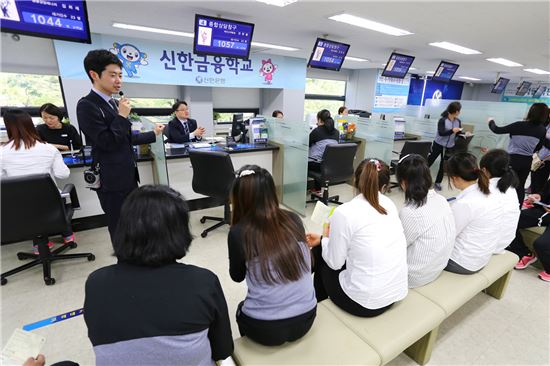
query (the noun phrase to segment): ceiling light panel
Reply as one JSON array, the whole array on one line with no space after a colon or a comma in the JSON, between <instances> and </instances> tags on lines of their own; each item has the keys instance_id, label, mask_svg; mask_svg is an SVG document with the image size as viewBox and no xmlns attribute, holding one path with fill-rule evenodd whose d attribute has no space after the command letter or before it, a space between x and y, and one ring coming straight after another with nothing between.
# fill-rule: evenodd
<instances>
[{"instance_id":1,"label":"ceiling light panel","mask_svg":"<svg viewBox=\"0 0 550 366\"><path fill-rule=\"evenodd\" d=\"M346 55L345 60L349 61L364 62L368 62L368 60L366 59L354 57L348 56L347 57Z\"/></svg>"},{"instance_id":2,"label":"ceiling light panel","mask_svg":"<svg viewBox=\"0 0 550 366\"><path fill-rule=\"evenodd\" d=\"M509 60L502 58L487 58L486 60L491 62L503 65L509 67L519 67L523 66L522 64Z\"/></svg>"},{"instance_id":3,"label":"ceiling light panel","mask_svg":"<svg viewBox=\"0 0 550 366\"><path fill-rule=\"evenodd\" d=\"M344 13L344 14L337 15L329 17L329 19L340 22L359 27L395 36L402 36L414 34L408 31L384 24L363 18L348 14Z\"/></svg>"},{"instance_id":4,"label":"ceiling light panel","mask_svg":"<svg viewBox=\"0 0 550 366\"><path fill-rule=\"evenodd\" d=\"M526 69L522 69L525 71L536 74L541 75L550 75L550 72L548 71L543 70L536 68L530 68Z\"/></svg>"},{"instance_id":5,"label":"ceiling light panel","mask_svg":"<svg viewBox=\"0 0 550 366\"><path fill-rule=\"evenodd\" d=\"M471 77L463 76L458 77L461 79L473 81L481 81L481 79Z\"/></svg>"},{"instance_id":6,"label":"ceiling light panel","mask_svg":"<svg viewBox=\"0 0 550 366\"><path fill-rule=\"evenodd\" d=\"M441 48L455 52L468 55L479 54L482 52L462 46L448 42L444 41L445 42L437 42L429 43L430 46L438 47Z\"/></svg>"},{"instance_id":7,"label":"ceiling light panel","mask_svg":"<svg viewBox=\"0 0 550 366\"><path fill-rule=\"evenodd\" d=\"M256 1L270 5L278 6L279 7L283 7L289 5L298 1L299 0L256 0Z\"/></svg>"}]
</instances>

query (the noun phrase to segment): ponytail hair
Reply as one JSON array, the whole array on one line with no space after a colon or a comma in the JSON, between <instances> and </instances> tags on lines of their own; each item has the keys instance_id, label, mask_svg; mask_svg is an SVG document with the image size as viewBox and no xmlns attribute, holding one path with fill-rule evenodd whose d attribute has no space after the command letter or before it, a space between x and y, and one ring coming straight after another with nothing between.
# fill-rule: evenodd
<instances>
[{"instance_id":1,"label":"ponytail hair","mask_svg":"<svg viewBox=\"0 0 550 366\"><path fill-rule=\"evenodd\" d=\"M478 166L476 157L470 153L456 153L448 160L447 167L447 171L449 179L452 177L458 177L466 181L476 181L481 192L486 195L490 195L489 184L489 178Z\"/></svg>"},{"instance_id":2,"label":"ponytail hair","mask_svg":"<svg viewBox=\"0 0 550 366\"><path fill-rule=\"evenodd\" d=\"M480 160L480 167L489 172L491 178L500 178L497 184L497 188L504 194L510 187L515 189L519 182L516 173L510 168L510 159L509 155L505 150L499 149L493 149L486 153Z\"/></svg>"},{"instance_id":3,"label":"ponytail hair","mask_svg":"<svg viewBox=\"0 0 550 366\"><path fill-rule=\"evenodd\" d=\"M326 110L328 109L323 109L317 113L317 119L321 121L322 122L325 129L326 129L327 133L331 134L333 133L335 129L335 125L334 121L331 116L330 111Z\"/></svg>"},{"instance_id":4,"label":"ponytail hair","mask_svg":"<svg viewBox=\"0 0 550 366\"><path fill-rule=\"evenodd\" d=\"M390 171L388 165L379 159L371 158L372 159L367 158L360 163L354 174L354 184L356 188L370 204L371 206L381 214L387 215L387 211L379 203L378 195L382 188L388 184L390 179Z\"/></svg>"},{"instance_id":5,"label":"ponytail hair","mask_svg":"<svg viewBox=\"0 0 550 366\"><path fill-rule=\"evenodd\" d=\"M455 102L451 102L447 107L445 111L441 114L442 117L447 118L449 114L453 114L460 111L462 107L460 102L456 101Z\"/></svg>"}]
</instances>

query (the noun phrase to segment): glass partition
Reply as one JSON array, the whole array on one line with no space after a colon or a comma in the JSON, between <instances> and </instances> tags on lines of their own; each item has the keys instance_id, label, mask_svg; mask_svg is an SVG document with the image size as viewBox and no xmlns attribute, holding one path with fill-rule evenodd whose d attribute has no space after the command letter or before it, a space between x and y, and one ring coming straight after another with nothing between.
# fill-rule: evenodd
<instances>
[{"instance_id":1,"label":"glass partition","mask_svg":"<svg viewBox=\"0 0 550 366\"><path fill-rule=\"evenodd\" d=\"M489 117L493 118L498 126L504 126L519 120L523 120L528 112L529 105L522 103L487 102L473 101L460 101L462 105L460 117L463 127L472 132L474 136L469 145L469 150L479 158L484 151L496 148L508 149L509 135L498 135L489 130L488 123ZM439 118L440 114L444 111L450 101L426 99L425 111L431 115Z\"/></svg>"},{"instance_id":2,"label":"glass partition","mask_svg":"<svg viewBox=\"0 0 550 366\"><path fill-rule=\"evenodd\" d=\"M356 119L356 130L355 137L365 141L365 152L363 158L374 157L381 159L388 164L390 163L394 144L395 126L393 119L387 120L383 120L375 118L365 118L353 116L349 116Z\"/></svg>"},{"instance_id":3,"label":"glass partition","mask_svg":"<svg viewBox=\"0 0 550 366\"><path fill-rule=\"evenodd\" d=\"M274 167L273 174L276 181L278 192L282 197L281 201L284 205L302 215L305 215L306 202L308 153L309 148L308 144L309 130L308 125L303 122L267 117L266 119L268 127L269 142L279 146L280 150L274 159Z\"/></svg>"},{"instance_id":4,"label":"glass partition","mask_svg":"<svg viewBox=\"0 0 550 366\"><path fill-rule=\"evenodd\" d=\"M162 134L157 137L155 142L150 144L150 152L153 159L152 164L154 180L156 184L169 185L167 166L166 162L163 136ZM146 130L153 130L156 125L152 121L145 117L141 117L141 121L143 126Z\"/></svg>"}]
</instances>

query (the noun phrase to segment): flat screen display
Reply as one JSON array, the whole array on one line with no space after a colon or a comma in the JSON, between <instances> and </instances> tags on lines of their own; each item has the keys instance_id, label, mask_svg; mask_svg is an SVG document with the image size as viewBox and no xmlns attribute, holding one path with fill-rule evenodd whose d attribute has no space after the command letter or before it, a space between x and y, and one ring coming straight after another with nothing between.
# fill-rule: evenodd
<instances>
[{"instance_id":1,"label":"flat screen display","mask_svg":"<svg viewBox=\"0 0 550 366\"><path fill-rule=\"evenodd\" d=\"M195 14L194 53L200 55L207 55L231 57L244 59L248 59L250 51L254 28L255 24Z\"/></svg>"},{"instance_id":2,"label":"flat screen display","mask_svg":"<svg viewBox=\"0 0 550 366\"><path fill-rule=\"evenodd\" d=\"M448 62L444 61L441 61L433 76L432 75L432 80L437 81L447 82L450 81L456 72L459 66L458 64Z\"/></svg>"},{"instance_id":3,"label":"flat screen display","mask_svg":"<svg viewBox=\"0 0 550 366\"><path fill-rule=\"evenodd\" d=\"M531 82L523 81L518 88L516 94L518 96L522 96L526 95L530 88L532 84Z\"/></svg>"},{"instance_id":4,"label":"flat screen display","mask_svg":"<svg viewBox=\"0 0 550 366\"><path fill-rule=\"evenodd\" d=\"M491 93L501 94L506 88L510 80L506 78L500 77L494 85L491 91Z\"/></svg>"},{"instance_id":5,"label":"flat screen display","mask_svg":"<svg viewBox=\"0 0 550 366\"><path fill-rule=\"evenodd\" d=\"M545 86L539 86L535 91L533 95L534 98L539 98L543 95L544 95L547 89L547 87Z\"/></svg>"},{"instance_id":6,"label":"flat screen display","mask_svg":"<svg viewBox=\"0 0 550 366\"><path fill-rule=\"evenodd\" d=\"M399 78L403 78L405 77L415 58L416 57L412 56L396 53L395 52L391 54L389 59L381 75L387 77Z\"/></svg>"},{"instance_id":7,"label":"flat screen display","mask_svg":"<svg viewBox=\"0 0 550 366\"><path fill-rule=\"evenodd\" d=\"M85 1L57 1L1 0L0 5L1 32L3 32L69 41L91 44L87 10Z\"/></svg>"},{"instance_id":8,"label":"flat screen display","mask_svg":"<svg viewBox=\"0 0 550 366\"><path fill-rule=\"evenodd\" d=\"M350 46L349 44L342 43L320 38L317 38L308 63L308 67L330 70L339 71L344 61Z\"/></svg>"}]
</instances>

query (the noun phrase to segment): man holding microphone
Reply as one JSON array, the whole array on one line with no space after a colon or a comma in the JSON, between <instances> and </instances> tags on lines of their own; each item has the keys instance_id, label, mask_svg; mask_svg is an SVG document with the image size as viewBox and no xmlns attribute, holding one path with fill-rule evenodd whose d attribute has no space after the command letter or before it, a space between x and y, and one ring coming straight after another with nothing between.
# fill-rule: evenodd
<instances>
[{"instance_id":1,"label":"man holding microphone","mask_svg":"<svg viewBox=\"0 0 550 366\"><path fill-rule=\"evenodd\" d=\"M138 186L139 174L133 150L133 145L147 144L156 141L156 135L161 134L165 126L158 123L153 131L136 134L131 134L131 124L128 119L131 109L130 100L125 97L121 91L122 81L122 65L117 56L107 50L91 50L84 59L84 68L93 85L89 94L80 99L77 105L77 117L80 128L85 134L87 143L92 145L92 166L98 168L99 172L100 187L96 189L101 206L107 217L110 236L113 241L122 205L126 197ZM118 102L112 98L112 94L118 94L123 97Z\"/></svg>"}]
</instances>

